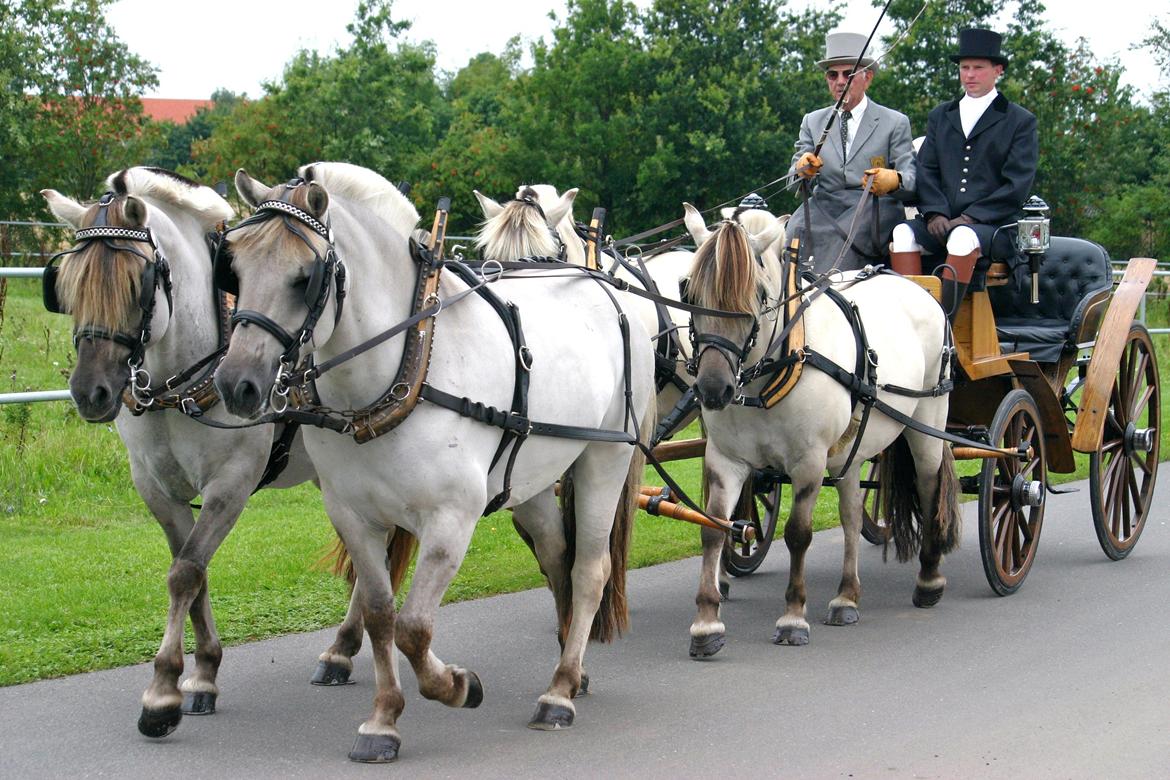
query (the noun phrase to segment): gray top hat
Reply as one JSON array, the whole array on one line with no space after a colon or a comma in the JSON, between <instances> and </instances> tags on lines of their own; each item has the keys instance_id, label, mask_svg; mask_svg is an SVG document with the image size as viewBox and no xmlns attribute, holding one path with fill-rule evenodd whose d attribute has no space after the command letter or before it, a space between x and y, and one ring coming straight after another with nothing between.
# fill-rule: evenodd
<instances>
[{"instance_id":1,"label":"gray top hat","mask_svg":"<svg viewBox=\"0 0 1170 780\"><path fill-rule=\"evenodd\" d=\"M849 64L854 64L866 43L866 36L856 33L844 32L828 33L826 37L825 59L817 62L818 66L824 69L834 65ZM874 63L874 59L863 55L858 66L860 68L868 67Z\"/></svg>"}]
</instances>

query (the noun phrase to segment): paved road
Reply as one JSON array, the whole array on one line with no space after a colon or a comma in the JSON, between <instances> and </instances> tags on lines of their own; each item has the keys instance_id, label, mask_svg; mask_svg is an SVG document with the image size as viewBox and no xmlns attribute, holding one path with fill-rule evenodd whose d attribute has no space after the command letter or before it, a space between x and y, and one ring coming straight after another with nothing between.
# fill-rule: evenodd
<instances>
[{"instance_id":1,"label":"paved road","mask_svg":"<svg viewBox=\"0 0 1170 780\"><path fill-rule=\"evenodd\" d=\"M1099 550L1089 519L1087 492L1050 498L1037 564L1022 590L1006 600L991 595L979 563L973 504L966 505L964 547L945 562L950 585L941 605L925 612L909 605L915 572L911 565L883 564L879 548L864 549L862 623L845 629L815 625L809 647L778 647L769 643L786 580L787 556L779 545L757 575L736 581L724 614L730 641L714 660L699 664L686 658L697 559L632 572L633 632L613 646L592 646L586 657L595 693L578 702L577 725L563 733L533 733L524 726L556 663L551 598L539 590L446 607L440 612L437 645L439 655L478 671L487 696L478 711L452 710L419 698L407 665L402 757L395 765L363 766L345 760L356 729L371 707L372 668L367 650L356 659L357 684L339 689L312 688L305 681L331 632L317 632L228 649L222 670L219 712L211 718L186 718L173 736L155 743L137 734L138 696L150 677L145 665L0 690L0 778L438 777L675 777L1074 778L1170 777L1170 528L1170 474L1161 475L1158 508L1131 558L1111 564ZM840 562L840 532L817 533L809 559L810 614L819 615L835 591Z\"/></svg>"}]
</instances>

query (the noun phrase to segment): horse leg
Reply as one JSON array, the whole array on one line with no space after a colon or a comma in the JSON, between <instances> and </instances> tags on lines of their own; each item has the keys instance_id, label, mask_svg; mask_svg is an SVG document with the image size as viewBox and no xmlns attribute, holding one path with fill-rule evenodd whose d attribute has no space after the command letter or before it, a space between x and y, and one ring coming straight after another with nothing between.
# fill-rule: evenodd
<instances>
[{"instance_id":1,"label":"horse leg","mask_svg":"<svg viewBox=\"0 0 1170 780\"><path fill-rule=\"evenodd\" d=\"M353 665L352 659L360 649L364 625L362 603L359 591L361 584L355 581L353 587L346 615L338 630L332 645L320 655L317 666L310 680L312 685L333 686L352 684L351 676Z\"/></svg>"},{"instance_id":2,"label":"horse leg","mask_svg":"<svg viewBox=\"0 0 1170 780\"><path fill-rule=\"evenodd\" d=\"M535 557L553 595L557 618L557 639L562 652L572 612L572 586L566 564L566 555L569 550L568 541L560 510L551 488L513 509L513 520L532 550ZM588 675L583 673L581 685L577 695L588 694Z\"/></svg>"},{"instance_id":3,"label":"horse leg","mask_svg":"<svg viewBox=\"0 0 1170 780\"><path fill-rule=\"evenodd\" d=\"M941 601L947 580L940 570L943 554L957 544L957 535L950 537L958 527L954 468L948 445L935 439L907 431L906 436L914 461L916 474L916 488L922 513L922 528L919 555L920 565L912 601L915 606L922 608L932 607ZM951 511L955 519L951 520Z\"/></svg>"},{"instance_id":4,"label":"horse leg","mask_svg":"<svg viewBox=\"0 0 1170 780\"><path fill-rule=\"evenodd\" d=\"M805 463L800 470L793 469L791 474L794 496L790 514L786 524L784 538L790 554L790 573L786 594L786 612L777 620L773 640L774 644L807 645L810 639L810 628L806 618L806 593L804 572L805 556L812 539L811 520L825 465L822 458L819 467Z\"/></svg>"},{"instance_id":5,"label":"horse leg","mask_svg":"<svg viewBox=\"0 0 1170 780\"><path fill-rule=\"evenodd\" d=\"M151 682L142 697L142 711L138 724L139 732L150 737L163 737L173 732L181 720L183 696L177 683L183 669L183 637L185 617L190 611L198 638L202 634L205 646L196 653L197 663L196 676L185 684L195 703L203 707L205 712L214 709L214 699L217 692L214 680L222 654L207 599L207 566L219 545L230 531L243 508L249 492L233 482L221 488L213 482L206 488L200 517L174 557L168 573L167 583L170 602L164 635L154 662L155 671Z\"/></svg>"},{"instance_id":6,"label":"horse leg","mask_svg":"<svg viewBox=\"0 0 1170 780\"><path fill-rule=\"evenodd\" d=\"M216 679L222 656L222 647L216 630L207 587L201 588L189 611L195 638L195 669L193 674L182 681L180 688L183 694L182 713L192 715L208 715L214 713L218 690ZM152 484L139 487L139 491L163 530L173 559L177 556L195 524L189 503L172 499L158 492Z\"/></svg>"},{"instance_id":7,"label":"horse leg","mask_svg":"<svg viewBox=\"0 0 1170 780\"><path fill-rule=\"evenodd\" d=\"M709 658L721 650L726 640L726 629L720 617L720 604L722 597L720 578L722 571L721 556L726 537L725 532L701 527L702 557L698 591L695 598L697 613L690 627L689 657L699 660ZM706 460L705 469L708 491L706 510L710 516L725 518L730 517L747 478L748 470L712 452Z\"/></svg>"},{"instance_id":8,"label":"horse leg","mask_svg":"<svg viewBox=\"0 0 1170 780\"><path fill-rule=\"evenodd\" d=\"M483 692L479 678L473 672L452 664L444 664L431 650L434 617L442 597L456 573L466 553L475 524L472 519L478 514L477 510L457 512L448 507L437 510L428 520L419 541L419 554L412 583L398 620L399 628L394 637L396 644L410 662L418 680L420 693L426 698L438 701L448 706L474 708L482 702Z\"/></svg>"},{"instance_id":9,"label":"horse leg","mask_svg":"<svg viewBox=\"0 0 1170 780\"><path fill-rule=\"evenodd\" d=\"M593 444L588 447L572 468L573 492L572 507L575 551L570 578L572 589L571 613L559 661L549 686L540 697L528 727L539 730L555 730L571 727L575 718L575 707L572 701L584 683L583 658L590 635L602 641L610 641L626 624L624 580L629 528L634 516L638 489L641 479L641 457L634 457L632 466L627 445ZM615 472L615 463L630 466Z\"/></svg>"},{"instance_id":10,"label":"horse leg","mask_svg":"<svg viewBox=\"0 0 1170 780\"><path fill-rule=\"evenodd\" d=\"M856 624L859 619L859 604L861 589L858 571L858 561L861 519L862 494L859 483L860 463L855 461L837 485L839 513L844 539L844 550L842 575L836 597L830 602L826 625L844 626Z\"/></svg>"}]
</instances>

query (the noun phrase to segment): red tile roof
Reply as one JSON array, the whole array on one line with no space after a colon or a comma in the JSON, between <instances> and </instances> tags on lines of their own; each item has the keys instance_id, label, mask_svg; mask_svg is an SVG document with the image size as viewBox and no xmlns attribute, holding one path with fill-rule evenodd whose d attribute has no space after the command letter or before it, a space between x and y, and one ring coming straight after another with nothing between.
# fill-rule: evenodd
<instances>
[{"instance_id":1,"label":"red tile roof","mask_svg":"<svg viewBox=\"0 0 1170 780\"><path fill-rule=\"evenodd\" d=\"M199 108L206 107L210 108L214 103L210 100L170 99L165 98L140 98L146 116L156 121L170 121L176 124L184 124L193 116Z\"/></svg>"}]
</instances>

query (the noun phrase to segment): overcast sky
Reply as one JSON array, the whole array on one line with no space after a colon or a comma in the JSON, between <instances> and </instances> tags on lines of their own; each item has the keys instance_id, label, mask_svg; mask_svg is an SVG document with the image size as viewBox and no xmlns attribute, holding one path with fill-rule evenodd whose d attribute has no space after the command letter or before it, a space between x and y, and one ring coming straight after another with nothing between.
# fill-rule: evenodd
<instances>
[{"instance_id":1,"label":"overcast sky","mask_svg":"<svg viewBox=\"0 0 1170 780\"><path fill-rule=\"evenodd\" d=\"M279 79L284 65L298 49L307 48L327 53L349 41L345 27L352 18L358 0L280 0L276 3L251 0L202 0L193 3L170 0L118 0L109 9L108 20L129 48L159 68L159 87L149 97L206 98L220 86L255 97L262 95L261 82ZM476 0L394 0L394 18L412 21L409 39L435 41L439 67L454 72L481 51L501 52L508 38L518 34L527 42L547 36L553 25L548 12L564 15L564 0L505 0L499 3ZM1158 16L1170 24L1170 4L1163 0L1047 0L1049 26L1071 44L1079 37L1087 38L1099 58L1118 56L1127 73L1126 81L1144 92L1161 77L1147 55L1128 49L1149 35L1151 20ZM791 8L842 6L847 14L842 28L868 33L879 12L868 0L790 0ZM651 0L635 0L643 7Z\"/></svg>"}]
</instances>

